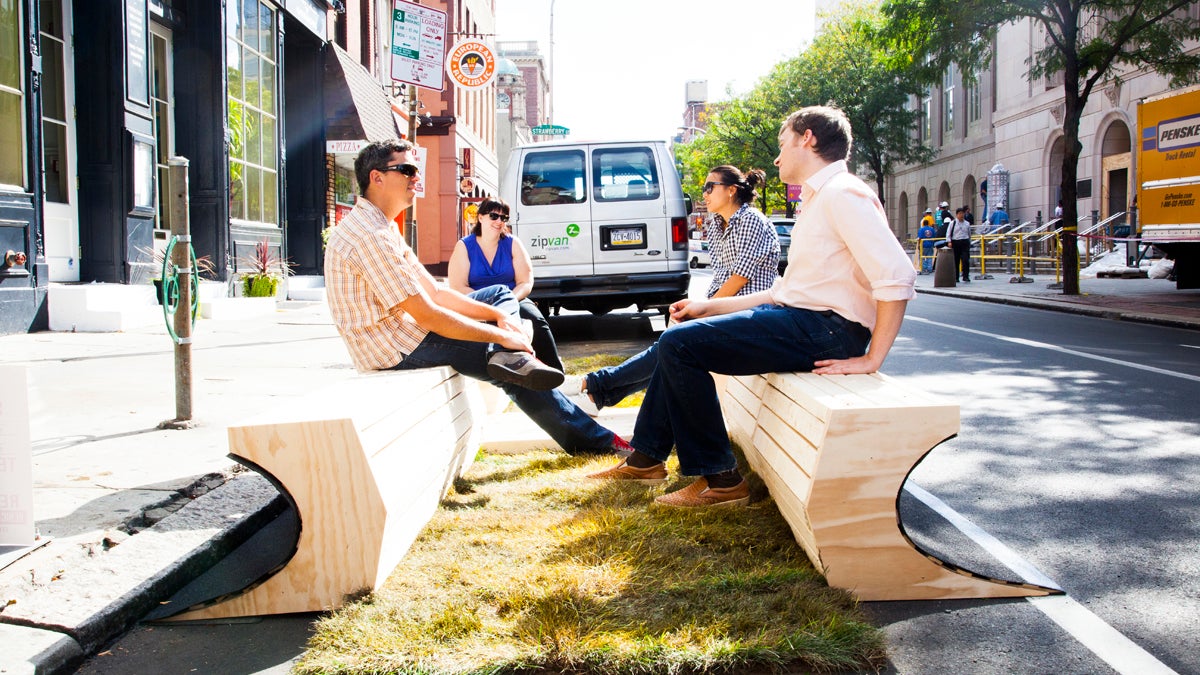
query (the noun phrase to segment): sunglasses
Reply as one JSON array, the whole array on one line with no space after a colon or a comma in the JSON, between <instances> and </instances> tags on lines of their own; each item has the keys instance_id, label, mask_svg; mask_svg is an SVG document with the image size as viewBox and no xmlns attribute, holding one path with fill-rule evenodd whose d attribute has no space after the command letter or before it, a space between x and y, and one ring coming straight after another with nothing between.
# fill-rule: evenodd
<instances>
[{"instance_id":1,"label":"sunglasses","mask_svg":"<svg viewBox=\"0 0 1200 675\"><path fill-rule=\"evenodd\" d=\"M703 193L707 194L711 193L715 186L720 185L729 185L722 182L716 182L710 181L703 184Z\"/></svg>"},{"instance_id":2,"label":"sunglasses","mask_svg":"<svg viewBox=\"0 0 1200 675\"><path fill-rule=\"evenodd\" d=\"M408 163L386 166L377 169L378 171L383 172L396 171L407 177L411 178L415 176L419 173L419 169L417 165Z\"/></svg>"},{"instance_id":3,"label":"sunglasses","mask_svg":"<svg viewBox=\"0 0 1200 675\"><path fill-rule=\"evenodd\" d=\"M511 219L509 216L494 212L492 213L483 214L487 217L493 220L498 220L503 222L507 222Z\"/></svg>"}]
</instances>

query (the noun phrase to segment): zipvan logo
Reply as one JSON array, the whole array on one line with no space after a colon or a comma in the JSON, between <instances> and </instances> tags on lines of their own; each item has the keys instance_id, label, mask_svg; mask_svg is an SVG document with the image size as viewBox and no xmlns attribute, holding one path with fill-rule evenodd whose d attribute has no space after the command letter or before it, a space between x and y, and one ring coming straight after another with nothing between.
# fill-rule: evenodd
<instances>
[{"instance_id":1,"label":"zipvan logo","mask_svg":"<svg viewBox=\"0 0 1200 675\"><path fill-rule=\"evenodd\" d=\"M562 250L569 249L570 245L570 240L575 237L580 233L580 227L573 223L566 226L565 232L565 236L535 236L529 242L531 247L549 250Z\"/></svg>"}]
</instances>

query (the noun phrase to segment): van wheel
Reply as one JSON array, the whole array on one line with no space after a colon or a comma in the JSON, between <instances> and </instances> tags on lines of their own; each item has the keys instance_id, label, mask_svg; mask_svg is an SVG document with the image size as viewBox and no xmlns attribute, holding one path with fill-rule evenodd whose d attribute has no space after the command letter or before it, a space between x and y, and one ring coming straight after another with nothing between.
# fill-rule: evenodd
<instances>
[{"instance_id":1,"label":"van wheel","mask_svg":"<svg viewBox=\"0 0 1200 675\"><path fill-rule=\"evenodd\" d=\"M689 268L695 269L699 267L698 257L693 256L689 262Z\"/></svg>"}]
</instances>

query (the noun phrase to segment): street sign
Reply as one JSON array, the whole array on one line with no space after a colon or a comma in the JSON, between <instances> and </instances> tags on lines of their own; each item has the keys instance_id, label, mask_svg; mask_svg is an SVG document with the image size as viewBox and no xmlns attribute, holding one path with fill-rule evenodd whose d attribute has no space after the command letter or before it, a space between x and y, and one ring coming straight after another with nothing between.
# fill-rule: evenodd
<instances>
[{"instance_id":1,"label":"street sign","mask_svg":"<svg viewBox=\"0 0 1200 675\"><path fill-rule=\"evenodd\" d=\"M532 135L539 136L567 136L569 133L569 129L565 127L556 125L539 125L532 128L531 131Z\"/></svg>"},{"instance_id":2,"label":"street sign","mask_svg":"<svg viewBox=\"0 0 1200 675\"><path fill-rule=\"evenodd\" d=\"M446 61L446 71L458 87L470 90L483 88L493 81L496 68L496 55L489 46L479 40L465 40L453 46Z\"/></svg>"},{"instance_id":3,"label":"street sign","mask_svg":"<svg viewBox=\"0 0 1200 675\"><path fill-rule=\"evenodd\" d=\"M447 16L446 12L403 0L394 0L390 67L392 80L440 91L444 89L443 67L445 55Z\"/></svg>"}]
</instances>

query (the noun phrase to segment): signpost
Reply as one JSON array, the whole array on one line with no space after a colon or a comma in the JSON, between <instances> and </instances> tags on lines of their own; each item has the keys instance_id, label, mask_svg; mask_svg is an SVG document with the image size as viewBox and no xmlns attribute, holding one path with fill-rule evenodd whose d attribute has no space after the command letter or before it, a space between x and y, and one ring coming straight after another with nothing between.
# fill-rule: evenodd
<instances>
[{"instance_id":1,"label":"signpost","mask_svg":"<svg viewBox=\"0 0 1200 675\"><path fill-rule=\"evenodd\" d=\"M392 24L391 71L392 80L440 91L444 90L443 64L445 59L447 14L443 11L403 0L394 0Z\"/></svg>"},{"instance_id":2,"label":"signpost","mask_svg":"<svg viewBox=\"0 0 1200 675\"><path fill-rule=\"evenodd\" d=\"M531 128L531 134L535 136L567 136L571 131L566 127L555 125L539 125Z\"/></svg>"}]
</instances>

